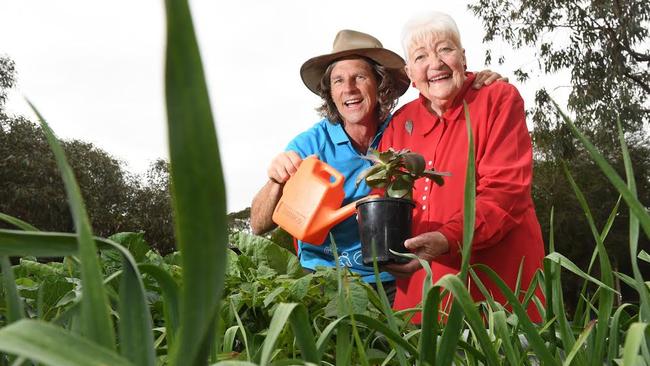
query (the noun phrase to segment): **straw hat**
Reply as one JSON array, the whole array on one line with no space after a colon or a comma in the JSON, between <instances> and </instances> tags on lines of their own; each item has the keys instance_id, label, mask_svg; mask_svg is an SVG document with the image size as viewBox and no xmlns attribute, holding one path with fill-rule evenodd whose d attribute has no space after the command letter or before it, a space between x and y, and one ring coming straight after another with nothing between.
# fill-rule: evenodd
<instances>
[{"instance_id":1,"label":"straw hat","mask_svg":"<svg viewBox=\"0 0 650 366\"><path fill-rule=\"evenodd\" d=\"M409 80L404 71L405 61L397 54L387 49L383 48L381 42L371 35L356 31L350 30L341 30L337 34L333 44L333 49L331 53L315 57L308 60L303 64L300 71L303 82L314 94L319 94L321 79L329 65L334 61L352 56L360 56L365 57L387 68L393 79L395 88L400 96L405 93L409 86Z\"/></svg>"}]
</instances>

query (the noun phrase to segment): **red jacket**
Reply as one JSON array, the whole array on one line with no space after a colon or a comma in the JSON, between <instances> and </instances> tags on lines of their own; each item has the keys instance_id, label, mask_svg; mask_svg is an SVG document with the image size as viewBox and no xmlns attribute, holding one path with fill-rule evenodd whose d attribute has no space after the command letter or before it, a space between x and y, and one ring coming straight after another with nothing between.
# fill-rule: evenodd
<instances>
[{"instance_id":1,"label":"red jacket","mask_svg":"<svg viewBox=\"0 0 650 366\"><path fill-rule=\"evenodd\" d=\"M461 263L460 248L462 241L463 215L462 211L468 148L468 140L463 101L468 103L476 156L476 222L470 264L482 263L492 268L514 290L520 263L523 259L522 290L526 290L536 270L542 267L544 252L543 240L531 197L532 169L532 146L525 120L523 100L514 86L503 82L496 82L479 90L469 88L475 76L470 74L450 108L439 118L424 107L428 101L422 96L404 106L396 112L380 143L380 150L407 148L423 155L427 163L427 169L450 172L451 176L445 178L445 186L439 187L427 179L421 179L416 182L413 196L416 203L414 213L413 236L426 232L439 231L449 240L450 251L431 262L434 283L446 274L459 272ZM425 272L421 269L408 279L400 279L394 305L395 309L412 308L420 303ZM500 291L480 270L476 272L498 303L506 302ZM478 288L469 281L468 286L473 297L476 301L484 299ZM533 321L541 321L533 303L528 309ZM542 298L539 289L536 294Z\"/></svg>"}]
</instances>

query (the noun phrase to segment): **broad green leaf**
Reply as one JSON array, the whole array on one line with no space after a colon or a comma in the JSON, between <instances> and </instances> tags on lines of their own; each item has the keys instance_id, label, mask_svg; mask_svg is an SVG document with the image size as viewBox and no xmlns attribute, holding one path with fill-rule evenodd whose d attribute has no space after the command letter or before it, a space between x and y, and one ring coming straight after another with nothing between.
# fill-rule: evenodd
<instances>
[{"instance_id":1,"label":"broad green leaf","mask_svg":"<svg viewBox=\"0 0 650 366\"><path fill-rule=\"evenodd\" d=\"M388 184L386 191L386 196L394 198L400 198L411 199L412 195L412 180L410 176L406 175L399 175L395 177L395 180Z\"/></svg>"},{"instance_id":2,"label":"broad green leaf","mask_svg":"<svg viewBox=\"0 0 650 366\"><path fill-rule=\"evenodd\" d=\"M378 180L385 179L385 174L383 174L383 169L381 165L373 165L361 172L357 177L355 183L356 187L360 184L363 179L374 180Z\"/></svg>"},{"instance_id":3,"label":"broad green leaf","mask_svg":"<svg viewBox=\"0 0 650 366\"><path fill-rule=\"evenodd\" d=\"M444 181L443 177L446 176L451 176L451 174L447 172L438 172L431 170L425 170L422 174L423 176L428 178L430 179L439 186L443 186L444 185Z\"/></svg>"},{"instance_id":4,"label":"broad green leaf","mask_svg":"<svg viewBox=\"0 0 650 366\"><path fill-rule=\"evenodd\" d=\"M87 338L70 332L46 322L25 319L0 329L0 351L21 356L41 363L45 365L58 366L127 366L134 365L116 353L91 341Z\"/></svg>"},{"instance_id":5,"label":"broad green leaf","mask_svg":"<svg viewBox=\"0 0 650 366\"><path fill-rule=\"evenodd\" d=\"M417 176L419 176L424 171L425 167L425 161L422 155L415 153L408 153L403 155L403 162L405 166L407 171L411 172Z\"/></svg>"},{"instance_id":6,"label":"broad green leaf","mask_svg":"<svg viewBox=\"0 0 650 366\"><path fill-rule=\"evenodd\" d=\"M181 293L181 322L178 340L171 352L171 365L205 365L208 353L206 340L215 327L209 319L213 319L221 298L226 265L227 233L226 197L216 132L200 55L189 6L187 0L166 0L167 38L165 74L165 89L168 124L168 133L171 169L171 179L176 235L182 257L183 285Z\"/></svg>"},{"instance_id":7,"label":"broad green leaf","mask_svg":"<svg viewBox=\"0 0 650 366\"><path fill-rule=\"evenodd\" d=\"M272 269L278 274L286 274L294 278L302 277L304 273L297 256L273 242L265 238L241 232L231 235L230 240L244 255L250 257L257 268L264 265Z\"/></svg>"},{"instance_id":8,"label":"broad green leaf","mask_svg":"<svg viewBox=\"0 0 650 366\"><path fill-rule=\"evenodd\" d=\"M66 159L62 146L45 120L34 106L28 101L31 108L37 116L41 124L43 131L54 154L59 169L61 173L75 227L79 249L82 285L81 315L82 321L82 333L99 344L113 350L115 346L115 337L113 329L113 324L110 317L110 308L107 295L104 288L100 264L97 254L97 247L93 238L90 223L80 191L73 172Z\"/></svg>"},{"instance_id":9,"label":"broad green leaf","mask_svg":"<svg viewBox=\"0 0 650 366\"><path fill-rule=\"evenodd\" d=\"M72 295L71 291L73 290L74 285L63 278L51 277L44 280L39 288L38 299L38 318L41 320L49 321L60 313L67 302L60 303L63 298L67 295Z\"/></svg>"},{"instance_id":10,"label":"broad green leaf","mask_svg":"<svg viewBox=\"0 0 650 366\"><path fill-rule=\"evenodd\" d=\"M146 260L146 255L151 249L144 239L144 232L133 233L135 232L123 232L116 234L112 235L107 239L117 243L121 245L127 249L131 254L136 262L136 263L140 263Z\"/></svg>"}]
</instances>

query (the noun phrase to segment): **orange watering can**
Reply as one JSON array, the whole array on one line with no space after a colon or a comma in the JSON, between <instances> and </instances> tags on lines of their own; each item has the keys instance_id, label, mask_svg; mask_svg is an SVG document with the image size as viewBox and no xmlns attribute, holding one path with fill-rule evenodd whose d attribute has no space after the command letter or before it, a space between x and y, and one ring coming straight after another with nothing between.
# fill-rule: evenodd
<instances>
[{"instance_id":1,"label":"orange watering can","mask_svg":"<svg viewBox=\"0 0 650 366\"><path fill-rule=\"evenodd\" d=\"M297 239L315 245L322 245L332 227L354 214L356 201L341 207L345 194L343 184L345 179L336 169L314 157L310 157L302 161L297 171L285 184L282 196L276 207L272 217L273 221Z\"/></svg>"}]
</instances>

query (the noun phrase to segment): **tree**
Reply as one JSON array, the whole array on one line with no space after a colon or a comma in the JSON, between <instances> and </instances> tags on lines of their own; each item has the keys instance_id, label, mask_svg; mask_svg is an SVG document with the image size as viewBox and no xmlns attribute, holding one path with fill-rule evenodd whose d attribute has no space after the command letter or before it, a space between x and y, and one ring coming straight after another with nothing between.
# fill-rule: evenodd
<instances>
[{"instance_id":1,"label":"tree","mask_svg":"<svg viewBox=\"0 0 650 366\"><path fill-rule=\"evenodd\" d=\"M624 175L620 146L618 141L617 120L621 121L630 149L636 177L639 199L647 205L650 201L650 149L645 128L649 121L648 96L650 92L650 59L648 22L650 18L650 3L642 0L619 1L495 0L480 0L468 7L483 21L486 33L483 41L489 42L499 39L516 48L533 47L538 62L534 67L514 71L518 81L525 82L533 76L567 70L572 75L567 108L573 115L578 126L618 170L619 174ZM602 228L616 202L618 194L600 172L561 119L546 89L536 91L535 105L527 112L534 125L532 136L534 144L535 172L533 195L544 234L548 242L551 206L555 208L555 229L556 249L583 267L587 268L594 246L594 241L583 213L567 180L562 166L566 165L586 197L597 225ZM606 243L615 267L622 272L631 273L627 243L628 209L623 203ZM648 238L643 237L639 247L650 246ZM486 63L490 62L492 55L489 50L486 54ZM505 57L499 57L499 64L506 62ZM575 292L570 283L566 289Z\"/></svg>"},{"instance_id":2,"label":"tree","mask_svg":"<svg viewBox=\"0 0 650 366\"><path fill-rule=\"evenodd\" d=\"M599 147L616 146L616 119L620 119L629 138L635 143L644 140L643 124L648 122L650 114L647 97L650 92L650 59L648 22L650 18L650 3L644 0L559 1L555 0L480 0L469 7L483 21L486 33L484 38L486 42L501 39L517 49L529 46L534 47L538 63L536 69L519 69L515 73L520 81L526 81L534 72L553 73L563 70L571 71L571 90L568 101L568 109L575 113L577 125L589 133ZM560 134L562 123L553 112L546 89L540 89L537 93L532 115L536 130L559 133L536 136L537 149L549 150L556 155L559 151L553 141L569 134ZM492 58L489 50L486 54L486 63ZM505 58L500 58L499 63L505 62ZM566 144L565 149L575 144Z\"/></svg>"},{"instance_id":3,"label":"tree","mask_svg":"<svg viewBox=\"0 0 650 366\"><path fill-rule=\"evenodd\" d=\"M2 113L0 117L0 161L0 211L20 218L43 230L70 232L74 230L62 181L53 155L40 127L22 117L11 117ZM125 229L128 225L128 212L133 194L133 177L123 170L120 163L105 152L88 143L75 140L63 142L63 146L70 164L77 178L95 233L101 236L106 236Z\"/></svg>"},{"instance_id":4,"label":"tree","mask_svg":"<svg viewBox=\"0 0 650 366\"><path fill-rule=\"evenodd\" d=\"M7 96L7 91L13 87L15 83L15 63L10 59L6 57L0 57L0 112L2 112Z\"/></svg>"},{"instance_id":5,"label":"tree","mask_svg":"<svg viewBox=\"0 0 650 366\"><path fill-rule=\"evenodd\" d=\"M138 184L133 200L130 212L131 226L145 232L145 240L157 249L160 253L165 254L169 253L175 250L175 244L174 227L169 174L170 164L166 160L159 159L151 164L145 176L145 184Z\"/></svg>"}]
</instances>

